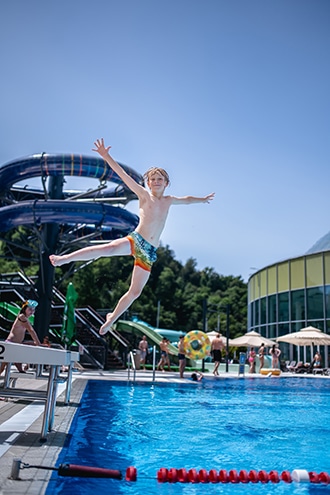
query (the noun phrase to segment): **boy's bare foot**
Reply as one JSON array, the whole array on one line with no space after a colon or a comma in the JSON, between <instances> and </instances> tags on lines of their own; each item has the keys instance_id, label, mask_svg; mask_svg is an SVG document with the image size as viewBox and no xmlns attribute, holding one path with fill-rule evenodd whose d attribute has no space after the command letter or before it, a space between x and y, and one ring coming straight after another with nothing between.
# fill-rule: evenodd
<instances>
[{"instance_id":1,"label":"boy's bare foot","mask_svg":"<svg viewBox=\"0 0 330 495\"><path fill-rule=\"evenodd\" d=\"M111 318L112 314L110 313L109 312L106 316L106 321L100 328L99 333L100 335L104 335L110 330L111 326Z\"/></svg>"},{"instance_id":2,"label":"boy's bare foot","mask_svg":"<svg viewBox=\"0 0 330 495\"><path fill-rule=\"evenodd\" d=\"M55 255L50 255L49 258L50 261L53 266L61 266L64 262L65 261L61 259L64 257Z\"/></svg>"}]
</instances>

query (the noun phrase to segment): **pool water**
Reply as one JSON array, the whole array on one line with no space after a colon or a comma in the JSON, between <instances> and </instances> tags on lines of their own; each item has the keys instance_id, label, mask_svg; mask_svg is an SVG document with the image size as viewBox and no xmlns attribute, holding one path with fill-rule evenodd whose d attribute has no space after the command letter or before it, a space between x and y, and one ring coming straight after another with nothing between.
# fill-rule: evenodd
<instances>
[{"instance_id":1,"label":"pool water","mask_svg":"<svg viewBox=\"0 0 330 495\"><path fill-rule=\"evenodd\" d=\"M124 480L61 477L54 471L45 494L80 494L101 493L142 495L164 494L168 495L193 494L247 493L264 494L272 493L283 494L330 493L330 485L288 484L282 481L278 484L224 484L158 483L156 474L160 468L212 469L261 470L276 470L280 473L285 470L303 469L319 472L323 471L330 472L330 380L301 378L269 378L204 380L198 383L180 384L169 384L115 383L104 381L89 381L83 396L79 409L72 423L67 442L60 455L56 464L67 463L121 470L124 475L129 465L137 468L137 482L129 482Z\"/></svg>"}]
</instances>

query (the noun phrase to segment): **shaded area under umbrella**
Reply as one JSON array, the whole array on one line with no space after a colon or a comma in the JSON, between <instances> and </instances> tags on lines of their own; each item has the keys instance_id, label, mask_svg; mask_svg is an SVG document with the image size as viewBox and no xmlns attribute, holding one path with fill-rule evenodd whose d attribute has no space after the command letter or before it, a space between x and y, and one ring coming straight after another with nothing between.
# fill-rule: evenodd
<instances>
[{"instance_id":1,"label":"shaded area under umbrella","mask_svg":"<svg viewBox=\"0 0 330 495\"><path fill-rule=\"evenodd\" d=\"M75 338L76 328L75 305L78 295L71 281L67 288L66 297L63 316L63 322L61 330L61 338L66 348L71 345Z\"/></svg>"}]
</instances>

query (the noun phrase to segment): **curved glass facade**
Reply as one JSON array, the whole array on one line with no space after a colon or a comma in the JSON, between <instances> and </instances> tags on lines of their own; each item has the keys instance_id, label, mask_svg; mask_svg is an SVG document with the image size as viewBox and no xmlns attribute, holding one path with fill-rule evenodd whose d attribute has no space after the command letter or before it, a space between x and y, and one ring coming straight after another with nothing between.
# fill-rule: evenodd
<instances>
[{"instance_id":1,"label":"curved glass facade","mask_svg":"<svg viewBox=\"0 0 330 495\"><path fill-rule=\"evenodd\" d=\"M268 338L275 338L288 333L298 331L302 328L311 325L330 335L330 250L314 254L311 254L273 264L260 270L251 276L248 282L248 331L254 330ZM282 359L300 359L304 361L310 361L313 350L309 348L301 348L304 355L297 355L297 347L281 343ZM328 355L323 354L329 348L321 346L324 366L328 366Z\"/></svg>"}]
</instances>

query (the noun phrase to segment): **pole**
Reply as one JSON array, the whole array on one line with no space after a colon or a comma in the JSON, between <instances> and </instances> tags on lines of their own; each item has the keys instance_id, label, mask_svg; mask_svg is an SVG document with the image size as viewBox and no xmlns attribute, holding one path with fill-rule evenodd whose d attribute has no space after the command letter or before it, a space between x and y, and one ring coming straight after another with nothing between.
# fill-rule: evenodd
<instances>
[{"instance_id":1,"label":"pole","mask_svg":"<svg viewBox=\"0 0 330 495\"><path fill-rule=\"evenodd\" d=\"M157 330L159 327L160 311L160 300L158 300L157 305L157 310L156 325Z\"/></svg>"},{"instance_id":2,"label":"pole","mask_svg":"<svg viewBox=\"0 0 330 495\"><path fill-rule=\"evenodd\" d=\"M38 300L39 304L36 310L34 325L35 330L40 340L42 341L44 336L48 335L49 324L51 319L51 306L54 277L54 269L49 260L49 255L54 252L58 241L59 225L55 223L48 223L43 225L42 238L43 236L43 244L40 256L40 265L36 287L38 294ZM49 179L49 197L52 199L61 199L63 195L63 176L51 176Z\"/></svg>"},{"instance_id":3,"label":"pole","mask_svg":"<svg viewBox=\"0 0 330 495\"><path fill-rule=\"evenodd\" d=\"M229 370L229 320L230 310L230 306L231 305L227 304L226 309L226 372L230 371Z\"/></svg>"},{"instance_id":4,"label":"pole","mask_svg":"<svg viewBox=\"0 0 330 495\"><path fill-rule=\"evenodd\" d=\"M206 333L207 329L207 300L205 297L203 300L203 332ZM205 359L203 359L202 362L202 372L206 371L205 370Z\"/></svg>"}]
</instances>

